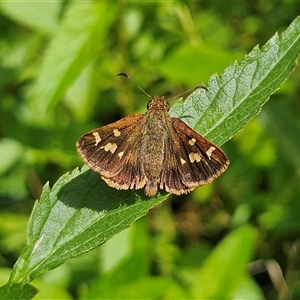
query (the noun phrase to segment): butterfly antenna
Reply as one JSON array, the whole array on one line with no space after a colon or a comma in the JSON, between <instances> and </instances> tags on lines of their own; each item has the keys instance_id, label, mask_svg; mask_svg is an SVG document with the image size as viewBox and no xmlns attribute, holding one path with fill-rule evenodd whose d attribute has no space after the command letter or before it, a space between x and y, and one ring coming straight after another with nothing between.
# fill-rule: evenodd
<instances>
[{"instance_id":1,"label":"butterfly antenna","mask_svg":"<svg viewBox=\"0 0 300 300\"><path fill-rule=\"evenodd\" d=\"M127 78L131 80L141 91L151 99L154 98L148 94L135 80L130 77L127 73L122 72L120 73L119 73L115 76L122 76Z\"/></svg>"},{"instance_id":2,"label":"butterfly antenna","mask_svg":"<svg viewBox=\"0 0 300 300\"><path fill-rule=\"evenodd\" d=\"M195 91L195 90L199 89L203 89L207 91L208 91L207 87L205 85L201 84L193 88L187 90L175 96L172 96L172 97L168 99L168 101L173 99L176 98L177 98L189 92Z\"/></svg>"}]
</instances>

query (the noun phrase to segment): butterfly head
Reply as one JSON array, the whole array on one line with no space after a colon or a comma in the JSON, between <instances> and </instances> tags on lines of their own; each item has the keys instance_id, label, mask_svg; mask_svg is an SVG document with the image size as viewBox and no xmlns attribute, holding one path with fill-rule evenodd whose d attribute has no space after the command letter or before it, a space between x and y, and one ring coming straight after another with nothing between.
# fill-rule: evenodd
<instances>
[{"instance_id":1,"label":"butterfly head","mask_svg":"<svg viewBox=\"0 0 300 300\"><path fill-rule=\"evenodd\" d=\"M201 84L191 89L187 90L168 99L167 98L166 100L164 96L153 96L149 95L146 91L127 74L128 73L120 73L116 75L118 76L122 76L126 78L131 80L144 94L150 98L150 100L147 105L147 109L150 110L164 110L168 111L169 110L169 106L168 101L181 96L187 93L200 88L207 90L205 86Z\"/></svg>"},{"instance_id":2,"label":"butterfly head","mask_svg":"<svg viewBox=\"0 0 300 300\"><path fill-rule=\"evenodd\" d=\"M164 96L153 96L149 102L148 101L147 108L149 110L169 110L169 105L167 99L166 100Z\"/></svg>"}]
</instances>

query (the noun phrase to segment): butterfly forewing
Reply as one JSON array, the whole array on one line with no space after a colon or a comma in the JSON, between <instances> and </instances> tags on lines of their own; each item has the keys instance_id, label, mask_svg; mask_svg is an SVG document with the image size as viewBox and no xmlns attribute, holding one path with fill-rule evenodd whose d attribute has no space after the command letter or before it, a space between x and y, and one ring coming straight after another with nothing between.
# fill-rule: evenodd
<instances>
[{"instance_id":1,"label":"butterfly forewing","mask_svg":"<svg viewBox=\"0 0 300 300\"><path fill-rule=\"evenodd\" d=\"M133 145L138 143L141 132L138 128L141 124L142 114L133 114L111 124L102 127L85 134L77 141L77 149L84 161L91 169L105 177L110 178L117 176L128 163L136 164L139 156L133 157L132 149ZM134 146L138 149L138 144Z\"/></svg>"},{"instance_id":2,"label":"butterfly forewing","mask_svg":"<svg viewBox=\"0 0 300 300\"><path fill-rule=\"evenodd\" d=\"M184 122L177 118L171 118L171 123L172 125L170 134L172 143L166 143L166 160L164 164L161 180L160 187L165 186L166 190L172 193L178 194L187 193L194 189L195 187L206 184L211 182L223 172L225 171L229 163L227 158L223 151L190 128Z\"/></svg>"}]
</instances>

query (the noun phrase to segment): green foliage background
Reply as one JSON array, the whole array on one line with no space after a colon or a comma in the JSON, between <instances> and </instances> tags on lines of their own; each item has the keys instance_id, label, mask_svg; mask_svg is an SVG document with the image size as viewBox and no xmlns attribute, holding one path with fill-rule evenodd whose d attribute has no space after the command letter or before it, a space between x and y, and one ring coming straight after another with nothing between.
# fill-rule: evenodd
<instances>
[{"instance_id":1,"label":"green foliage background","mask_svg":"<svg viewBox=\"0 0 300 300\"><path fill-rule=\"evenodd\" d=\"M173 196L161 203L166 197L162 195L153 200L135 201L143 193L120 192L100 192L107 187L100 185L92 186L99 178L85 169L82 176L65 189L71 196L64 202L57 197L66 183L81 173L77 170L59 179L62 175L83 164L75 151L75 141L84 132L114 121L135 111L144 112L148 99L130 82L114 77L117 72L126 71L151 95L175 95L202 82L207 85L212 96L219 82L215 72L219 74L236 60L239 61L257 45L264 45L275 33L284 31L300 13L298 1L204 1L128 2L124 1L78 2L67 1L45 2L14 2L0 1L0 285L5 284L11 275L10 285L4 286L0 293L8 298L31 298L39 289L35 299L156 298L170 299L177 298L203 299L207 298L300 299L300 218L299 181L300 157L299 98L300 76L298 67L265 106L259 115L253 119L223 147L231 162L229 169L211 185L201 187L190 194L179 197ZM200 121L202 116L190 118L185 116L190 106L199 112L207 99L201 93L200 100L193 95L184 105L176 102L171 114L186 117L185 121L220 145L240 129L244 112L258 109L253 105L247 106L222 122L219 130L210 128L209 120L214 124L214 109ZM47 214L49 232L59 236L63 246L48 244L49 255L44 251L46 265L25 275L23 265L34 266L36 250L42 241L39 229ZM47 185L40 203L36 204L28 231L28 243L11 276L12 270L26 243L26 229L35 199L40 199L44 183L49 182L51 187L57 182L51 193ZM79 248L84 252L92 249L146 213L156 203L160 203L145 216L95 250L70 260ZM262 90L251 88L250 98L273 93L265 87L285 72L282 66L278 75L261 82ZM90 206L83 205L76 197L85 186L83 180L89 178L91 194ZM236 98L243 100L253 77L241 77L237 79L239 89L244 88L245 93ZM226 94L216 94L226 105L232 89ZM67 218L74 220L72 226L63 227ZM87 242L83 235L94 237ZM63 245L69 236L74 238ZM115 203L123 203L122 209Z\"/></svg>"}]
</instances>

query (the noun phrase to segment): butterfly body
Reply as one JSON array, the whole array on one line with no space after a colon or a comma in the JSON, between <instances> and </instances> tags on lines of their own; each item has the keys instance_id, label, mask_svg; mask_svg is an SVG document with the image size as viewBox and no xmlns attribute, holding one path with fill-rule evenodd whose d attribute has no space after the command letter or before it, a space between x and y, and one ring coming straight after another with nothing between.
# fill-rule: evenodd
<instances>
[{"instance_id":1,"label":"butterfly body","mask_svg":"<svg viewBox=\"0 0 300 300\"><path fill-rule=\"evenodd\" d=\"M108 185L117 189L138 189L145 188L144 193L151 198L156 195L159 189L164 189L168 192L179 195L190 192L198 186L209 183L226 170L229 162L223 151L200 135L178 118L171 118L168 113L168 103L164 97L153 96L148 105L148 111L144 114L133 114L118 121L84 134L77 142L77 150L85 162L91 169L100 174L102 178Z\"/></svg>"},{"instance_id":2,"label":"butterfly body","mask_svg":"<svg viewBox=\"0 0 300 300\"><path fill-rule=\"evenodd\" d=\"M141 160L143 160L144 171L147 181L145 188L145 194L149 196L154 196L157 192L165 158L165 150L169 141L169 136L171 125L167 109L168 107L166 100L162 97L154 96L148 105L148 112L144 115L143 126L144 128L141 146Z\"/></svg>"}]
</instances>

